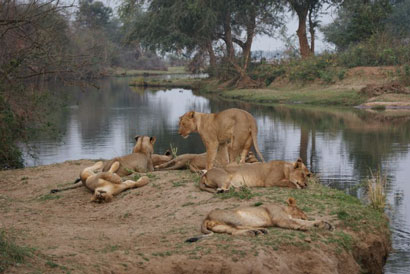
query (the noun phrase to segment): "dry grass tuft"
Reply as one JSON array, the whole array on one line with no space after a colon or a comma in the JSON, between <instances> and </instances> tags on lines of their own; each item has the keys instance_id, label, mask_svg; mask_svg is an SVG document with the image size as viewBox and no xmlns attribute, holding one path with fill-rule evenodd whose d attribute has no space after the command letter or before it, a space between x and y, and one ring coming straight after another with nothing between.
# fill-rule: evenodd
<instances>
[{"instance_id":1,"label":"dry grass tuft","mask_svg":"<svg viewBox=\"0 0 410 274\"><path fill-rule=\"evenodd\" d=\"M387 176L385 175L379 170L374 174L371 170L370 173L371 177L367 179L367 194L370 204L373 208L378 210L383 211L386 205L386 199L385 188L387 184Z\"/></svg>"}]
</instances>

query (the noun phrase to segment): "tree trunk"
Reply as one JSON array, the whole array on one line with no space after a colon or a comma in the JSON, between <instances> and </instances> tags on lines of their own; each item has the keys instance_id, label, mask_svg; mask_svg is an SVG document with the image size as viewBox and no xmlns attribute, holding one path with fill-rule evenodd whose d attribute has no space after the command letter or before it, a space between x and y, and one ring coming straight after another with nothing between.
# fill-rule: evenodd
<instances>
[{"instance_id":1,"label":"tree trunk","mask_svg":"<svg viewBox=\"0 0 410 274\"><path fill-rule=\"evenodd\" d=\"M231 21L231 17L229 12L227 12L225 16L224 27L224 39L226 46L227 55L229 62L234 61L235 54L232 40Z\"/></svg>"},{"instance_id":2,"label":"tree trunk","mask_svg":"<svg viewBox=\"0 0 410 274\"><path fill-rule=\"evenodd\" d=\"M307 164L307 151L309 139L309 131L306 127L302 126L301 127L301 131L300 144L299 153L300 151L300 156L302 159L303 163Z\"/></svg>"},{"instance_id":3,"label":"tree trunk","mask_svg":"<svg viewBox=\"0 0 410 274\"><path fill-rule=\"evenodd\" d=\"M250 20L248 25L247 26L247 38L245 43L245 47L243 49L243 61L244 59L243 70L246 72L250 61L251 49L252 44L255 33L256 23L256 15L254 10L250 12Z\"/></svg>"},{"instance_id":4,"label":"tree trunk","mask_svg":"<svg viewBox=\"0 0 410 274\"><path fill-rule=\"evenodd\" d=\"M310 49L311 54L314 55L315 49L315 22L313 22L312 18L312 14L313 10L311 8L309 11L309 30L311 38Z\"/></svg>"},{"instance_id":5,"label":"tree trunk","mask_svg":"<svg viewBox=\"0 0 410 274\"><path fill-rule=\"evenodd\" d=\"M239 78L236 82L236 88L253 88L260 87L260 83L252 79L247 75L246 71L247 67L247 63L249 62L250 52L251 47L254 34L254 26L250 36L247 37L248 47L243 47L244 51L244 57L247 55L245 62L246 66L242 67L236 62L235 57L232 34L231 23L231 16L229 12L226 13L224 24L224 40L226 45L227 55L228 60L237 72L239 74Z\"/></svg>"},{"instance_id":6,"label":"tree trunk","mask_svg":"<svg viewBox=\"0 0 410 274\"><path fill-rule=\"evenodd\" d=\"M308 10L302 10L304 11L297 12L299 23L298 28L296 32L299 40L300 51L301 55L302 58L306 58L310 56L311 54L311 50L309 46L306 31L306 26L307 16Z\"/></svg>"},{"instance_id":7,"label":"tree trunk","mask_svg":"<svg viewBox=\"0 0 410 274\"><path fill-rule=\"evenodd\" d=\"M214 50L213 51L212 41L209 41L207 44L207 49L209 57L209 61L210 67L214 68L215 66L216 68L216 58Z\"/></svg>"}]
</instances>

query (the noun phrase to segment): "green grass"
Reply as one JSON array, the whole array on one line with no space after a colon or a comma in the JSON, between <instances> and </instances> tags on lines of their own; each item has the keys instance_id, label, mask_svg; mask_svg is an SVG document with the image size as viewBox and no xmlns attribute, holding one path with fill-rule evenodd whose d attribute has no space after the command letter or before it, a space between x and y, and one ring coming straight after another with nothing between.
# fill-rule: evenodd
<instances>
[{"instance_id":1,"label":"green grass","mask_svg":"<svg viewBox=\"0 0 410 274\"><path fill-rule=\"evenodd\" d=\"M31 248L19 246L14 243L11 239L7 237L6 232L2 229L0 229L0 273L5 271L8 267L14 265L24 263L26 257L30 257L32 255L33 249Z\"/></svg>"},{"instance_id":2,"label":"green grass","mask_svg":"<svg viewBox=\"0 0 410 274\"><path fill-rule=\"evenodd\" d=\"M184 180L180 181L172 182L173 187L175 187L186 186L187 182L186 180Z\"/></svg>"},{"instance_id":3,"label":"green grass","mask_svg":"<svg viewBox=\"0 0 410 274\"><path fill-rule=\"evenodd\" d=\"M361 95L357 92L353 90L327 90L322 88L314 89L304 89L302 90L298 88L292 89L287 88L285 89L273 89L267 88L265 89L244 89L238 90L238 89L226 91L219 95L224 98L239 100L257 103L270 104L276 104L280 103L289 104L323 105L353 106L363 104L367 99L367 97Z\"/></svg>"}]
</instances>

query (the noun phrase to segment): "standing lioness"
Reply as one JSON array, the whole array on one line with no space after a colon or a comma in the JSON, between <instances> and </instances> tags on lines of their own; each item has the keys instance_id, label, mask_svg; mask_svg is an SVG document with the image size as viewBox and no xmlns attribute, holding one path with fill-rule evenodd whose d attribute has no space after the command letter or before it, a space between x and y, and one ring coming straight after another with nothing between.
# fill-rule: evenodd
<instances>
[{"instance_id":1,"label":"standing lioness","mask_svg":"<svg viewBox=\"0 0 410 274\"><path fill-rule=\"evenodd\" d=\"M207 162L206 169L212 169L217 153L219 147L227 145L228 147L229 162L234 162L236 157L240 157L240 163L244 163L247 155L252 145L253 145L260 159L264 161L262 154L260 153L257 141L257 126L254 117L249 113L241 109L231 108L218 113L203 113L192 111L186 113L180 117L179 124L179 133L182 137L187 138L191 132L198 132L206 148L207 156Z\"/></svg>"}]
</instances>

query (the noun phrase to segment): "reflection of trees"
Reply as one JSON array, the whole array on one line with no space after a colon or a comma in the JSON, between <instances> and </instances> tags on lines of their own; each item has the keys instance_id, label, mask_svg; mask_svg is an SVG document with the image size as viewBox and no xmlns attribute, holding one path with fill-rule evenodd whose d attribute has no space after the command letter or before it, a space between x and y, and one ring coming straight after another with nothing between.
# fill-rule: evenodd
<instances>
[{"instance_id":1,"label":"reflection of trees","mask_svg":"<svg viewBox=\"0 0 410 274\"><path fill-rule=\"evenodd\" d=\"M307 153L309 138L309 129L303 126L302 125L301 129L300 146L299 153L304 163L308 163L307 158L308 151Z\"/></svg>"}]
</instances>

